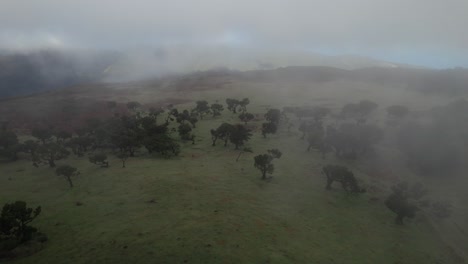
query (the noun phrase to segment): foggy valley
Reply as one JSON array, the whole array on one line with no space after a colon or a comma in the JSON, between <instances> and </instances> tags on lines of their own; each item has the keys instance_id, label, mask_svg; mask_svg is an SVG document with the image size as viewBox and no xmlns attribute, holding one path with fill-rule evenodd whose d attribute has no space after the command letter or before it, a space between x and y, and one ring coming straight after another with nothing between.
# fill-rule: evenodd
<instances>
[{"instance_id":1,"label":"foggy valley","mask_svg":"<svg viewBox=\"0 0 468 264\"><path fill-rule=\"evenodd\" d=\"M340 0L338 7L323 1L274 3L260 1L217 4L210 0L181 3L105 1L101 3L45 0L42 4L6 1L0 15L0 138L0 263L395 263L468 263L468 179L466 173L468 166L468 38L455 28L464 24L467 4L457 1L358 1L353 4Z\"/></svg>"}]
</instances>

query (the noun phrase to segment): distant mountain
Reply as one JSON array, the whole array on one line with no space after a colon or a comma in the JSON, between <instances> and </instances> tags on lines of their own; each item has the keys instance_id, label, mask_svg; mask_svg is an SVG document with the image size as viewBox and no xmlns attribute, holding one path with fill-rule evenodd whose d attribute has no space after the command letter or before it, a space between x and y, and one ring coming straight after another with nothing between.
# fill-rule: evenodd
<instances>
[{"instance_id":1,"label":"distant mountain","mask_svg":"<svg viewBox=\"0 0 468 264\"><path fill-rule=\"evenodd\" d=\"M116 60L117 54L109 53L68 52L45 50L35 52L16 54L10 54L4 53L0 55L0 97L6 97L27 95L49 90L87 83L101 81L103 70Z\"/></svg>"},{"instance_id":2,"label":"distant mountain","mask_svg":"<svg viewBox=\"0 0 468 264\"><path fill-rule=\"evenodd\" d=\"M315 66L292 66L269 70L246 71L242 76L251 80L264 80L273 79L284 82L293 81L326 82L339 80L368 83L375 83L381 85L390 85L404 87L409 90L413 90L428 93L453 96L464 94L468 94L468 69L460 68L439 70L433 69L398 67L387 68L383 67L374 67L349 70L331 67Z\"/></svg>"},{"instance_id":3,"label":"distant mountain","mask_svg":"<svg viewBox=\"0 0 468 264\"><path fill-rule=\"evenodd\" d=\"M270 70L284 67L295 66L322 66L350 70L373 67L386 68L421 68L415 66L386 62L360 56L353 56L349 55L339 56L329 56L310 52L267 50L259 49L255 50L251 49L235 49L226 47L200 48L189 46L187 47L176 46L154 49L141 49L128 51L106 70L105 75L105 80L112 81L130 81L148 78L170 74L180 74L198 71L207 71L221 69L226 69L242 71L263 70Z\"/></svg>"},{"instance_id":4,"label":"distant mountain","mask_svg":"<svg viewBox=\"0 0 468 264\"><path fill-rule=\"evenodd\" d=\"M32 94L54 89L98 82L123 82L149 80L167 75L188 76L195 75L233 73L238 77L251 79L274 78L282 81L295 80L326 82L340 79L353 81L372 82L382 84L394 84L416 90L434 93L454 95L468 92L468 70L462 68L442 70L429 69L407 65L390 63L362 57L350 56L327 56L316 54L286 53L278 53L263 51L256 53L252 51L235 51L227 49L215 49L211 51L194 49L183 50L175 48L171 49L144 50L132 51L126 53L77 51L70 52L50 50L19 54L0 54L0 98Z\"/></svg>"}]
</instances>

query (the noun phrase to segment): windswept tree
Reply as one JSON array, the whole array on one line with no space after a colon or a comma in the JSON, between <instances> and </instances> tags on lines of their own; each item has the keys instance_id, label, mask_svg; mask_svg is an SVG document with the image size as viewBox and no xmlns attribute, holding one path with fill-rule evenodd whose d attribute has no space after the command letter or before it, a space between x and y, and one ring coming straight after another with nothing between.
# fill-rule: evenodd
<instances>
[{"instance_id":1,"label":"windswept tree","mask_svg":"<svg viewBox=\"0 0 468 264\"><path fill-rule=\"evenodd\" d=\"M224 110L224 109L223 105L218 103L215 103L210 106L210 109L213 115L213 117L220 116L222 111Z\"/></svg>"},{"instance_id":2,"label":"windswept tree","mask_svg":"<svg viewBox=\"0 0 468 264\"><path fill-rule=\"evenodd\" d=\"M315 122L317 123L322 121L331 111L329 108L325 107L318 106L311 109L311 115Z\"/></svg>"},{"instance_id":3,"label":"windswept tree","mask_svg":"<svg viewBox=\"0 0 468 264\"><path fill-rule=\"evenodd\" d=\"M142 106L141 105L139 102L135 101L131 101L126 104L127 108L131 111L135 111Z\"/></svg>"},{"instance_id":4,"label":"windswept tree","mask_svg":"<svg viewBox=\"0 0 468 264\"><path fill-rule=\"evenodd\" d=\"M369 153L373 146L383 138L383 133L382 129L374 125L360 125L353 123L344 123L338 128L330 126L327 129L327 141L333 148L337 157L350 159L354 159L361 155Z\"/></svg>"},{"instance_id":5,"label":"windswept tree","mask_svg":"<svg viewBox=\"0 0 468 264\"><path fill-rule=\"evenodd\" d=\"M30 155L32 159L35 156L36 152L39 147L39 144L36 142L38 141L30 140L26 140L26 141L22 143L20 147L21 151Z\"/></svg>"},{"instance_id":6,"label":"windswept tree","mask_svg":"<svg viewBox=\"0 0 468 264\"><path fill-rule=\"evenodd\" d=\"M104 153L97 153L95 154L94 154L89 157L89 161L94 164L98 165L104 168L108 168L109 166L109 162L107 159L107 155Z\"/></svg>"},{"instance_id":7,"label":"windswept tree","mask_svg":"<svg viewBox=\"0 0 468 264\"><path fill-rule=\"evenodd\" d=\"M174 121L179 116L179 112L177 108L174 108L170 107L165 121L167 125L168 122L169 124L169 121Z\"/></svg>"},{"instance_id":8,"label":"windswept tree","mask_svg":"<svg viewBox=\"0 0 468 264\"><path fill-rule=\"evenodd\" d=\"M230 98L228 98L226 99L227 109L230 111L234 113L237 113L237 107L239 106L240 102L239 100Z\"/></svg>"},{"instance_id":9,"label":"windswept tree","mask_svg":"<svg viewBox=\"0 0 468 264\"><path fill-rule=\"evenodd\" d=\"M252 135L249 129L248 129L244 126L240 124L237 124L233 126L229 136L229 141L235 145L235 149L238 150L240 146L244 146L245 142L249 140Z\"/></svg>"},{"instance_id":10,"label":"windswept tree","mask_svg":"<svg viewBox=\"0 0 468 264\"><path fill-rule=\"evenodd\" d=\"M26 202L22 201L17 201L13 203L8 203L3 206L0 217L0 242L6 242L4 243L0 243L0 254L2 249L11 250L19 245L28 241L37 233L37 229L29 225L41 212L41 207L39 206L34 209L32 208L28 208Z\"/></svg>"},{"instance_id":11,"label":"windswept tree","mask_svg":"<svg viewBox=\"0 0 468 264\"><path fill-rule=\"evenodd\" d=\"M165 133L161 133L157 134L150 135L144 139L143 144L149 153L160 153L163 157L168 158L179 155L180 151L180 146L170 136Z\"/></svg>"},{"instance_id":12,"label":"windswept tree","mask_svg":"<svg viewBox=\"0 0 468 264\"><path fill-rule=\"evenodd\" d=\"M137 149L141 147L145 132L141 127L139 121L136 117L132 116L130 117L124 116L120 118L113 119L109 127L110 140L112 144L118 148L120 152L126 152L132 157L134 156Z\"/></svg>"},{"instance_id":13,"label":"windswept tree","mask_svg":"<svg viewBox=\"0 0 468 264\"><path fill-rule=\"evenodd\" d=\"M192 129L193 128L189 125L185 123L181 123L178 128L178 132L182 140L186 141L187 140L191 140L192 138L192 133L191 135Z\"/></svg>"},{"instance_id":14,"label":"windswept tree","mask_svg":"<svg viewBox=\"0 0 468 264\"><path fill-rule=\"evenodd\" d=\"M32 136L38 139L43 144L45 144L51 140L53 136L53 132L52 129L48 128L34 128L31 133L32 133Z\"/></svg>"},{"instance_id":15,"label":"windswept tree","mask_svg":"<svg viewBox=\"0 0 468 264\"><path fill-rule=\"evenodd\" d=\"M72 188L73 187L72 176L76 176L80 174L77 168L73 167L69 165L62 165L56 168L56 175L65 177L65 178L69 184L70 188Z\"/></svg>"},{"instance_id":16,"label":"windswept tree","mask_svg":"<svg viewBox=\"0 0 468 264\"><path fill-rule=\"evenodd\" d=\"M85 152L91 149L93 142L93 138L89 136L85 135L81 135L81 136L71 138L68 142L66 142L65 146L69 147L72 151L74 155L81 157L85 154Z\"/></svg>"},{"instance_id":17,"label":"windswept tree","mask_svg":"<svg viewBox=\"0 0 468 264\"><path fill-rule=\"evenodd\" d=\"M233 129L233 125L232 125L228 123L223 123L216 129L211 129L210 131L212 139L212 146L215 146L218 139L220 139L224 141L224 146L227 146L227 144L229 140L230 135Z\"/></svg>"},{"instance_id":18,"label":"windswept tree","mask_svg":"<svg viewBox=\"0 0 468 264\"><path fill-rule=\"evenodd\" d=\"M369 100L363 100L356 104L353 103L347 104L342 108L341 115L345 118L351 118L355 119L358 124L365 123L370 114L378 108L378 104Z\"/></svg>"},{"instance_id":19,"label":"windswept tree","mask_svg":"<svg viewBox=\"0 0 468 264\"><path fill-rule=\"evenodd\" d=\"M402 182L392 186L392 192L385 202L386 206L397 215L396 220L395 219L396 224L402 225L404 218L414 218L417 211L421 210L418 205L425 204L420 201L428 193L421 183L415 183L411 185L405 182Z\"/></svg>"},{"instance_id":20,"label":"windswept tree","mask_svg":"<svg viewBox=\"0 0 468 264\"><path fill-rule=\"evenodd\" d=\"M274 124L278 125L281 117L281 111L278 109L269 109L265 115L264 116L267 121Z\"/></svg>"},{"instance_id":21,"label":"windswept tree","mask_svg":"<svg viewBox=\"0 0 468 264\"><path fill-rule=\"evenodd\" d=\"M247 112L247 106L250 102L251 101L247 98L245 98L240 101L238 101L239 107L241 112L243 113Z\"/></svg>"},{"instance_id":22,"label":"windswept tree","mask_svg":"<svg viewBox=\"0 0 468 264\"><path fill-rule=\"evenodd\" d=\"M19 143L17 135L12 131L5 129L4 130L0 130L0 157L3 157L10 160L17 160L17 153L21 150L21 146Z\"/></svg>"},{"instance_id":23,"label":"windswept tree","mask_svg":"<svg viewBox=\"0 0 468 264\"><path fill-rule=\"evenodd\" d=\"M52 142L44 145L39 146L35 153L35 155L33 158L33 165L37 167L40 164L48 164L50 168L51 167L55 167L56 166L55 161L60 160L68 157L70 153L66 148L61 145L57 143Z\"/></svg>"},{"instance_id":24,"label":"windswept tree","mask_svg":"<svg viewBox=\"0 0 468 264\"><path fill-rule=\"evenodd\" d=\"M62 143L72 138L72 134L70 132L62 130L63 131L58 131L56 134L55 132L56 142L61 143Z\"/></svg>"},{"instance_id":25,"label":"windswept tree","mask_svg":"<svg viewBox=\"0 0 468 264\"><path fill-rule=\"evenodd\" d=\"M267 178L266 176L267 172L268 174L272 174L274 171L274 166L271 162L275 159L279 159L282 155L282 153L277 149L270 149L267 154L261 154L254 157L254 166L261 171L263 181Z\"/></svg>"},{"instance_id":26,"label":"windswept tree","mask_svg":"<svg viewBox=\"0 0 468 264\"><path fill-rule=\"evenodd\" d=\"M164 113L164 109L161 107L150 107L148 115L155 120L157 120L157 117Z\"/></svg>"},{"instance_id":27,"label":"windswept tree","mask_svg":"<svg viewBox=\"0 0 468 264\"><path fill-rule=\"evenodd\" d=\"M254 115L250 113L246 112L242 112L239 116L239 119L243 122L246 126L248 122L253 120L254 119Z\"/></svg>"},{"instance_id":28,"label":"windswept tree","mask_svg":"<svg viewBox=\"0 0 468 264\"><path fill-rule=\"evenodd\" d=\"M116 157L121 160L122 164L122 168L126 168L126 162L130 156L127 152L128 151L123 150L119 150L116 154Z\"/></svg>"},{"instance_id":29,"label":"windswept tree","mask_svg":"<svg viewBox=\"0 0 468 264\"><path fill-rule=\"evenodd\" d=\"M277 124L272 122L266 122L262 124L262 134L265 139L267 135L268 134L275 134L277 131Z\"/></svg>"},{"instance_id":30,"label":"windswept tree","mask_svg":"<svg viewBox=\"0 0 468 264\"><path fill-rule=\"evenodd\" d=\"M198 100L200 101L196 101L196 106L193 110L193 112L197 114L202 121L203 117L203 116L209 113L210 113L210 107L207 101L203 100Z\"/></svg>"},{"instance_id":31,"label":"windswept tree","mask_svg":"<svg viewBox=\"0 0 468 264\"><path fill-rule=\"evenodd\" d=\"M176 120L179 124L186 123L190 123L192 126L192 128L195 128L196 123L198 122L197 115L198 115L197 112L193 112L193 110L191 114L188 110L183 110L183 111L178 113L176 116Z\"/></svg>"}]
</instances>

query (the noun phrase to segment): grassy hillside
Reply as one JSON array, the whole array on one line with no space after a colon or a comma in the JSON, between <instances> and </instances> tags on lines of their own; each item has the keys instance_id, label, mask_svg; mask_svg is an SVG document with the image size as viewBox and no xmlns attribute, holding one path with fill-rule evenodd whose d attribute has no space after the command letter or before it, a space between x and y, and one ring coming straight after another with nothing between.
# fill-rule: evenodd
<instances>
[{"instance_id":1,"label":"grassy hillside","mask_svg":"<svg viewBox=\"0 0 468 264\"><path fill-rule=\"evenodd\" d=\"M195 132L197 139L196 144L184 143L180 157L171 159L149 156L143 148L138 156L127 161L127 168L122 168L119 160L112 156L110 169L100 168L83 158L71 157L58 163L70 164L78 168L82 174L74 179L75 187L70 189L65 179L55 175L54 170L46 167L35 168L25 159L16 162L0 164L0 204L17 200L27 201L30 206L42 205L42 214L32 223L50 237L44 249L31 256L15 260L11 263L360 263L464 263L438 234L429 220L422 214L404 226L394 225L394 214L382 204L392 181L372 174L370 163L378 158L345 163L330 155L324 161L316 151L306 152L306 142L300 139L296 127L289 134L283 126L278 133L265 139L256 130L248 145L255 153L244 153L236 163L237 152L232 147L212 146L209 130L224 122L237 122L237 116L225 111L219 119L209 117L198 123ZM345 90L346 85L338 82L321 84L293 83L243 82L228 80L219 89L193 90L165 90L168 84L159 84L155 87L116 90L112 93L88 90L72 95L66 93L30 98L21 111L37 111L35 101L43 101L44 106L53 105L55 100L87 98L91 100L137 100L146 103L177 99L181 102L202 98L212 101L232 96L250 98L249 112L263 114L269 106L316 104L337 107L356 98L369 98L382 102L382 96L391 102L404 98L411 100L412 93L399 90L386 90L385 96L379 86L374 90L364 84L355 84L354 90ZM375 186L374 190L360 195L346 194L337 184L332 191L325 190L325 178L320 172L322 166L329 163L344 164L350 167L362 184ZM271 148L278 148L284 153L280 160L275 160L275 172L270 180L262 182L260 172L253 167L253 157ZM416 109L426 109L431 98L424 100L413 99ZM18 102L4 102L3 109L9 109ZM192 102L176 106L182 108L192 107ZM253 124L260 127L261 121Z\"/></svg>"}]
</instances>

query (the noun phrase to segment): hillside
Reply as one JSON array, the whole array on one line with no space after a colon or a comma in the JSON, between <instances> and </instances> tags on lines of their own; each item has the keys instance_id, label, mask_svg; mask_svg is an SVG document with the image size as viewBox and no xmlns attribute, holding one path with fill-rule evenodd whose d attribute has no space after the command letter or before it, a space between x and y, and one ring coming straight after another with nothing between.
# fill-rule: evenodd
<instances>
[{"instance_id":1,"label":"hillside","mask_svg":"<svg viewBox=\"0 0 468 264\"><path fill-rule=\"evenodd\" d=\"M202 74L209 72L219 73L225 71L236 72L246 78L276 78L280 80L290 80L296 78L304 78L311 81L335 81L340 80L404 86L410 89L455 96L466 93L468 82L468 70L462 68L443 70L438 70L385 62L362 57L346 56L328 56L317 54L290 54L286 56L281 53L252 54L247 51L236 53L230 50L220 51L198 51L190 49L190 54L183 50L162 50L152 51L144 50L126 53L79 50L72 51L60 50L47 50L19 53L0 53L0 98L30 95L56 89L62 89L80 85L86 85L102 82L113 83L132 82L177 75L185 76L189 72L198 72ZM230 53L232 58L224 58ZM239 62L251 62L244 65Z\"/></svg>"},{"instance_id":2,"label":"hillside","mask_svg":"<svg viewBox=\"0 0 468 264\"><path fill-rule=\"evenodd\" d=\"M465 263L468 214L464 189L467 179L461 171L445 178L419 175L407 167L405 158L392 141L398 126L387 124L385 107L399 103L411 108L410 118L423 119L430 109L452 102L452 97L435 94L423 95L418 86L434 77L426 70L373 69L347 70L324 67L289 67L274 70L239 72L229 71L196 73L140 82L86 85L50 91L32 96L0 101L0 116L19 136L22 141L29 139L32 129L49 124L55 128L74 132L83 127L90 118L108 119L115 115L132 114L125 105L131 101L139 101L146 112L152 107L165 107L166 113L157 117L158 125L163 123L170 105L180 110L193 108L197 99L224 104L226 98L250 98L247 110L256 116L248 125L254 134L246 144L254 153L243 153L236 162L239 152L231 143L226 148L220 143L213 147L210 132L224 122L240 123L238 115L225 110L218 117L206 116L194 127L195 143L180 140L177 131L169 134L181 145L181 153L176 157L166 159L141 147L122 169L121 160L109 149L105 149L109 156L110 168L101 168L88 161L88 153L83 157L72 155L56 164L71 164L79 169L80 175L74 178L74 188L69 188L64 178L56 176L53 168L43 167L35 168L27 154L21 153L18 162L0 161L0 205L20 199L32 206L42 205L42 213L32 224L50 237L41 250L31 256L18 258L14 263L229 263ZM379 106L368 122L383 128L385 139L375 145L374 151L355 160L342 159L331 153L322 158L318 150L306 151L307 141L301 138L300 126L302 120L293 115L288 116L291 128L282 120L276 133L263 138L261 131L264 115L270 108L322 106L332 110L324 122L329 125L342 122L338 116L343 105L366 99L376 102ZM395 214L386 208L384 201L391 191L391 186L403 180L423 182L430 192L430 199L449 198L454 205L453 214L448 219L438 219L425 212L417 212L415 219L405 219L405 226L395 225ZM337 182L329 192L325 189L326 179L321 170L326 164L340 164L351 169L361 185L367 188L367 193L346 193ZM261 181L261 174L253 165L253 157L273 148L281 149L283 156L274 162L275 170L270 179ZM116 101L116 107L110 110L108 101ZM176 129L178 124L173 120L169 127ZM441 71L441 76L453 72ZM464 70L455 70L457 75Z\"/></svg>"}]
</instances>

